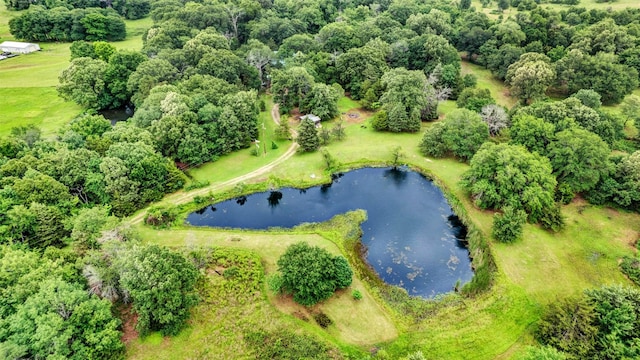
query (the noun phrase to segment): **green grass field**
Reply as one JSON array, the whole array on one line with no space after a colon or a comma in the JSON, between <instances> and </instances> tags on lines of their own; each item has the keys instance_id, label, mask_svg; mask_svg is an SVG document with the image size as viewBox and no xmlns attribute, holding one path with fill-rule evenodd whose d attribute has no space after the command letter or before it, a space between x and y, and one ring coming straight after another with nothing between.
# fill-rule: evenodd
<instances>
[{"instance_id":1,"label":"green grass field","mask_svg":"<svg viewBox=\"0 0 640 360\"><path fill-rule=\"evenodd\" d=\"M336 327L321 335L343 349L356 346L365 351L373 346L383 349L395 359L411 351L421 350L432 359L468 359L471 353L475 359L511 358L533 342L533 331L545 305L556 299L575 294L587 288L613 283L630 284L617 268L619 257L633 252L632 244L640 235L640 215L589 205L580 199L562 209L568 226L563 231L553 234L532 225L525 225L524 240L511 245L492 243L491 248L497 267L496 282L491 290L474 298L449 304L425 320L415 324L409 323L376 296L375 286L361 280L354 283L374 301L364 309L348 303L348 296L340 295L322 305L324 312L340 319ZM493 213L475 208L459 185L459 180L469 166L454 159L428 159L419 154L417 146L422 134L391 134L373 132L365 118L346 122L347 139L331 144L325 148L345 166L361 166L365 164L391 161L391 150L400 144L405 154L403 161L434 175L463 205L478 228L489 237ZM221 245L249 249L260 255L268 273L274 269L274 262L290 241L303 240L329 249L334 252L339 251L329 239L303 232L283 233L214 230L178 227L174 230L157 230L141 227L139 232L146 241L172 246ZM298 154L275 169L264 180L310 183L329 178L321 154ZM194 325L176 338L155 339L162 345L149 345L149 339L137 340L128 347L132 358L147 358L139 355L147 351L160 358L174 358L183 351L189 352L194 343L182 339L192 333L205 331L195 324L210 323L208 316L197 310L191 321ZM295 303L270 296L255 307L271 306L288 321L290 328L316 332L305 323L290 316L297 311ZM244 163L245 153L232 154L225 160L239 165L233 171L245 174L259 165ZM390 319L390 323L367 333L364 325L369 318ZM209 339L219 348L232 349L231 345ZM440 111L451 111L452 103L442 103ZM267 318L260 320L249 315L253 321L273 321ZM355 112L356 102L352 108L344 111ZM330 121L322 125L332 127ZM230 241L235 237L241 241Z\"/></svg>"},{"instance_id":2,"label":"green grass field","mask_svg":"<svg viewBox=\"0 0 640 360\"><path fill-rule=\"evenodd\" d=\"M58 76L69 65L70 51L70 43L39 43L42 51L0 61L0 94L3 100L2 115L0 119L0 136L8 134L13 126L33 124L40 126L44 136L54 135L59 129L82 111L80 107L74 103L65 101L57 96L55 89L58 83ZM153 23L149 17L142 20L126 21L127 29L127 37L124 41L112 43L119 49L139 50L142 46L142 34ZM0 12L0 41L7 40L14 40L9 33L8 22L11 17L16 16L20 12L9 12L3 6Z\"/></svg>"},{"instance_id":3,"label":"green grass field","mask_svg":"<svg viewBox=\"0 0 640 360\"><path fill-rule=\"evenodd\" d=\"M462 61L462 75L471 74L477 76L477 88L486 88L490 90L492 97L496 100L497 104L510 108L514 106L517 102L517 99L510 97L508 89L503 82L493 76L490 71L479 65L474 64L467 61Z\"/></svg>"},{"instance_id":4,"label":"green grass field","mask_svg":"<svg viewBox=\"0 0 640 360\"><path fill-rule=\"evenodd\" d=\"M598 2L595 0L580 0L578 7L583 7L587 9L610 10L621 10L625 8L640 8L640 3L636 0L616 0L612 2ZM493 1L488 7L483 7L480 0L472 0L472 6L478 10L488 15L492 19L498 19L501 14L504 19L515 16L517 12L517 8L510 7L503 11L499 11L497 4L497 1ZM538 6L549 8L557 11L561 11L570 8L570 5L542 3Z\"/></svg>"}]
</instances>

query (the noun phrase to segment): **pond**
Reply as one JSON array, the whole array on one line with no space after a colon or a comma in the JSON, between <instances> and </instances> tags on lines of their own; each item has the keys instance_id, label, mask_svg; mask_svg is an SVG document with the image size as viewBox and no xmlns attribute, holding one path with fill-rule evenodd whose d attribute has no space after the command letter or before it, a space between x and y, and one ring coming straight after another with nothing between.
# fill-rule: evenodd
<instances>
[{"instance_id":1,"label":"pond","mask_svg":"<svg viewBox=\"0 0 640 360\"><path fill-rule=\"evenodd\" d=\"M113 127L118 121L124 121L128 119L133 115L133 111L131 107L126 106L121 108L113 109L106 109L98 111L98 114L102 115L106 119L110 121Z\"/></svg>"},{"instance_id":2,"label":"pond","mask_svg":"<svg viewBox=\"0 0 640 360\"><path fill-rule=\"evenodd\" d=\"M195 226L204 226L251 229L266 229L270 227L289 228L305 222L323 222L339 214L358 209L366 210L368 219L362 225L363 234L362 241L366 249L366 260L385 282L405 288L410 295L428 297L452 291L457 281L462 285L473 277L468 250L465 245L466 229L453 212L440 189L420 173L403 169L383 168L364 168L333 176L332 183L305 189L288 188L252 194L212 205L190 214L187 218L188 223Z\"/></svg>"}]
</instances>

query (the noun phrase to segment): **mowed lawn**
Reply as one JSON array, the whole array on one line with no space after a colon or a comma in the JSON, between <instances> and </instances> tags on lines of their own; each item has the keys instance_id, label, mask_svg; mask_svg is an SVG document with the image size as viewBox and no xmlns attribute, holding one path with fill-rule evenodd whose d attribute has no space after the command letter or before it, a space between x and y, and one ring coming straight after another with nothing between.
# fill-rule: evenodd
<instances>
[{"instance_id":1,"label":"mowed lawn","mask_svg":"<svg viewBox=\"0 0 640 360\"><path fill-rule=\"evenodd\" d=\"M42 51L0 61L0 98L2 102L0 106L0 136L9 134L12 128L17 126L33 124L41 128L44 136L51 136L56 134L58 130L81 112L82 108L72 102L65 101L57 95L56 88L59 75L70 64L70 43L39 43ZM152 23L150 18L132 21L126 21L127 29L127 37L124 41L113 43L119 49L139 50L142 46L142 34ZM10 12L3 7L0 11L0 41L9 40L15 40L9 32L8 23L11 17L17 16L20 12Z\"/></svg>"}]
</instances>

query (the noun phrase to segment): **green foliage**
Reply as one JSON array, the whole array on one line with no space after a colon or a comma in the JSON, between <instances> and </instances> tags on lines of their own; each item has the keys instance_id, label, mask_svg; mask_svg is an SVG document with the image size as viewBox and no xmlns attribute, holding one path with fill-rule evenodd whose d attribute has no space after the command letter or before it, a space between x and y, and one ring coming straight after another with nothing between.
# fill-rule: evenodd
<instances>
[{"instance_id":1,"label":"green foliage","mask_svg":"<svg viewBox=\"0 0 640 360\"><path fill-rule=\"evenodd\" d=\"M34 6L9 21L9 27L12 35L17 38L32 41L72 41L77 40L100 41L117 41L124 40L126 36L126 29L123 19L112 9L91 8L87 9L69 9L62 7L48 10L41 6Z\"/></svg>"},{"instance_id":2,"label":"green foliage","mask_svg":"<svg viewBox=\"0 0 640 360\"><path fill-rule=\"evenodd\" d=\"M338 119L335 123L331 130L331 134L335 140L341 141L345 139L346 138L346 134L344 124L342 119Z\"/></svg>"},{"instance_id":3,"label":"green foliage","mask_svg":"<svg viewBox=\"0 0 640 360\"><path fill-rule=\"evenodd\" d=\"M290 140L291 138L291 133L288 121L287 119L281 119L279 125L276 129L274 133L277 139L284 140Z\"/></svg>"},{"instance_id":4,"label":"green foliage","mask_svg":"<svg viewBox=\"0 0 640 360\"><path fill-rule=\"evenodd\" d=\"M532 222L539 222L545 214L554 208L554 192L556 181L552 174L552 169L549 160L536 154L531 154L523 147L504 144L485 143L471 160L471 167L463 176L462 185L471 195L475 204L481 208L492 208L496 209L511 206L516 210L524 210L528 215L528 220Z\"/></svg>"},{"instance_id":5,"label":"green foliage","mask_svg":"<svg viewBox=\"0 0 640 360\"><path fill-rule=\"evenodd\" d=\"M595 323L598 329L595 345L597 357L612 358L635 358L640 356L640 335L638 331L640 327L640 291L636 288L623 287L619 286L607 286L595 289L590 289L585 291L586 298L594 305Z\"/></svg>"},{"instance_id":6,"label":"green foliage","mask_svg":"<svg viewBox=\"0 0 640 360\"><path fill-rule=\"evenodd\" d=\"M461 159L470 160L483 143L489 139L488 125L482 119L478 114L466 109L458 109L451 112L441 124L436 123L426 131L420 144L421 151L424 155L438 157L444 156L448 152Z\"/></svg>"},{"instance_id":7,"label":"green foliage","mask_svg":"<svg viewBox=\"0 0 640 360\"><path fill-rule=\"evenodd\" d=\"M466 74L466 75L462 77L463 85L464 88L472 88L477 86L478 80L477 76L473 74Z\"/></svg>"},{"instance_id":8,"label":"green foliage","mask_svg":"<svg viewBox=\"0 0 640 360\"><path fill-rule=\"evenodd\" d=\"M577 98L584 105L593 109L599 109L602 104L601 99L601 95L594 91L590 89L581 89L570 96Z\"/></svg>"},{"instance_id":9,"label":"green foliage","mask_svg":"<svg viewBox=\"0 0 640 360\"><path fill-rule=\"evenodd\" d=\"M492 236L497 240L504 243L511 243L520 239L523 232L523 226L526 221L527 215L523 210L515 209L511 206L507 206L502 209L502 214L495 214L494 217L492 229Z\"/></svg>"},{"instance_id":10,"label":"green foliage","mask_svg":"<svg viewBox=\"0 0 640 360\"><path fill-rule=\"evenodd\" d=\"M49 358L82 359L121 359L124 353L124 346L120 340L120 321L112 315L109 302L91 295L83 288L73 266L68 264L75 259L60 252L47 251L44 257L32 252L0 247L0 329L0 355L4 358Z\"/></svg>"},{"instance_id":11,"label":"green foliage","mask_svg":"<svg viewBox=\"0 0 640 360\"><path fill-rule=\"evenodd\" d=\"M640 209L640 152L636 151L632 155L613 158L615 163L612 166L609 176L603 177L595 189L589 194L590 200L598 203L602 203L606 201L611 201L619 206L636 210Z\"/></svg>"},{"instance_id":12,"label":"green foliage","mask_svg":"<svg viewBox=\"0 0 640 360\"><path fill-rule=\"evenodd\" d=\"M96 207L81 209L77 215L73 220L72 225L71 239L76 247L82 249L92 249L98 247L98 238L102 235L102 231L114 227L117 220L115 217L109 216L109 208L101 206L94 206Z\"/></svg>"},{"instance_id":13,"label":"green foliage","mask_svg":"<svg viewBox=\"0 0 640 360\"><path fill-rule=\"evenodd\" d=\"M458 108L464 108L476 112L480 112L483 107L490 104L495 104L495 99L493 99L489 90L490 89L469 88L465 88L460 94L457 99L456 104Z\"/></svg>"},{"instance_id":14,"label":"green foliage","mask_svg":"<svg viewBox=\"0 0 640 360\"><path fill-rule=\"evenodd\" d=\"M603 104L613 104L622 101L625 95L629 94L638 87L638 75L636 69L620 64L614 54L610 53L600 52L593 56L585 53L577 49L573 49L565 57L558 61L557 65L558 71L558 80L565 84L569 93L573 93L583 89L590 89L595 91L601 95Z\"/></svg>"},{"instance_id":15,"label":"green foliage","mask_svg":"<svg viewBox=\"0 0 640 360\"><path fill-rule=\"evenodd\" d=\"M319 130L318 136L320 141L320 145L323 146L328 146L331 141L331 134L330 130L322 126Z\"/></svg>"},{"instance_id":16,"label":"green foliage","mask_svg":"<svg viewBox=\"0 0 640 360\"><path fill-rule=\"evenodd\" d=\"M567 358L565 354L559 351L552 347L548 346L529 346L522 355L521 355L515 359L520 360L566 360Z\"/></svg>"},{"instance_id":17,"label":"green foliage","mask_svg":"<svg viewBox=\"0 0 640 360\"><path fill-rule=\"evenodd\" d=\"M556 72L549 59L546 55L535 53L526 53L520 56L519 60L509 66L506 76L506 83L511 86L511 93L526 103L544 96L547 88L552 84L556 77Z\"/></svg>"},{"instance_id":18,"label":"green foliage","mask_svg":"<svg viewBox=\"0 0 640 360\"><path fill-rule=\"evenodd\" d=\"M306 335L300 335L284 330L279 330L271 333L261 331L251 332L245 335L245 341L255 349L255 358L260 360L283 359L309 359L328 360L333 358L330 353L330 348L326 345L311 337Z\"/></svg>"},{"instance_id":19,"label":"green foliage","mask_svg":"<svg viewBox=\"0 0 640 360\"><path fill-rule=\"evenodd\" d=\"M334 156L329 153L327 149L322 149L321 153L327 170L330 171L337 167L339 163L335 158Z\"/></svg>"},{"instance_id":20,"label":"green foliage","mask_svg":"<svg viewBox=\"0 0 640 360\"><path fill-rule=\"evenodd\" d=\"M144 222L145 224L157 227L170 227L177 217L178 211L175 207L171 206L157 206L149 208L147 212Z\"/></svg>"},{"instance_id":21,"label":"green foliage","mask_svg":"<svg viewBox=\"0 0 640 360\"><path fill-rule=\"evenodd\" d=\"M68 100L73 101L85 108L94 109L102 109L107 107L112 102L106 90L106 83L104 79L104 74L107 67L107 63L99 59L83 58L75 58L71 63L69 67L63 71L59 78L60 84L58 87L58 92L60 96Z\"/></svg>"},{"instance_id":22,"label":"green foliage","mask_svg":"<svg viewBox=\"0 0 640 360\"><path fill-rule=\"evenodd\" d=\"M305 152L312 152L317 150L320 146L320 141L317 129L312 120L306 119L301 121L298 133L297 142L300 146L301 150Z\"/></svg>"},{"instance_id":23,"label":"green foliage","mask_svg":"<svg viewBox=\"0 0 640 360\"><path fill-rule=\"evenodd\" d=\"M372 119L372 125L373 129L379 131L383 131L389 128L388 121L388 116L386 110L383 109L375 113Z\"/></svg>"},{"instance_id":24,"label":"green foliage","mask_svg":"<svg viewBox=\"0 0 640 360\"><path fill-rule=\"evenodd\" d=\"M121 257L114 260L120 270L120 286L133 301L133 307L138 316L137 330L144 334L149 331L158 330L164 334L173 335L180 331L188 318L190 308L197 303L194 287L199 275L195 267L180 254L156 245L142 247L134 246Z\"/></svg>"},{"instance_id":25,"label":"green foliage","mask_svg":"<svg viewBox=\"0 0 640 360\"><path fill-rule=\"evenodd\" d=\"M620 264L621 269L624 274L630 279L637 284L640 285L640 259L629 256L625 256Z\"/></svg>"},{"instance_id":26,"label":"green foliage","mask_svg":"<svg viewBox=\"0 0 640 360\"><path fill-rule=\"evenodd\" d=\"M431 87L422 71L410 71L403 68L398 68L385 73L381 79L381 83L386 89L380 98L387 115L386 128L383 129L393 132L415 132L420 129L423 113L430 104L425 90ZM378 122L374 128L378 129L384 123Z\"/></svg>"},{"instance_id":27,"label":"green foliage","mask_svg":"<svg viewBox=\"0 0 640 360\"><path fill-rule=\"evenodd\" d=\"M595 317L594 307L583 298L579 299L569 299L559 302L552 303L546 311L539 324L536 336L543 343L552 346L561 351L572 354L581 358L588 358L594 349L594 345L597 332L597 327L593 325Z\"/></svg>"},{"instance_id":28,"label":"green foliage","mask_svg":"<svg viewBox=\"0 0 640 360\"><path fill-rule=\"evenodd\" d=\"M293 67L286 70L278 71L273 71L272 76L272 80L271 91L274 96L274 102L279 103L281 113L285 113L301 105L305 97L311 90L314 84L314 79L304 67Z\"/></svg>"},{"instance_id":29,"label":"green foliage","mask_svg":"<svg viewBox=\"0 0 640 360\"><path fill-rule=\"evenodd\" d=\"M286 292L292 293L295 301L306 306L310 306L327 299L338 289L348 287L351 283L353 273L346 259L339 256L333 257L325 250L318 247L312 247L304 243L298 243L290 246L278 261L278 268L282 275L283 282L282 287Z\"/></svg>"},{"instance_id":30,"label":"green foliage","mask_svg":"<svg viewBox=\"0 0 640 360\"><path fill-rule=\"evenodd\" d=\"M337 103L342 94L335 87L323 84L315 83L301 101L299 105L301 113L313 114L319 117L323 120L329 120L339 115L339 112Z\"/></svg>"},{"instance_id":31,"label":"green foliage","mask_svg":"<svg viewBox=\"0 0 640 360\"><path fill-rule=\"evenodd\" d=\"M337 58L336 65L340 82L351 95L355 99L361 99L366 98L370 108L378 99L379 95L379 82L384 73L388 71L389 67L386 60L390 51L389 45L378 39L369 41L365 46L351 49Z\"/></svg>"},{"instance_id":32,"label":"green foliage","mask_svg":"<svg viewBox=\"0 0 640 360\"><path fill-rule=\"evenodd\" d=\"M425 356L424 355L421 351L417 351L407 355L406 357L402 358L402 360L426 360Z\"/></svg>"},{"instance_id":33,"label":"green foliage","mask_svg":"<svg viewBox=\"0 0 640 360\"><path fill-rule=\"evenodd\" d=\"M391 162L394 167L396 167L401 164L400 163L400 162L406 155L403 150L401 146L397 146L392 149L392 160Z\"/></svg>"},{"instance_id":34,"label":"green foliage","mask_svg":"<svg viewBox=\"0 0 640 360\"><path fill-rule=\"evenodd\" d=\"M421 153L426 156L431 156L436 158L445 156L448 151L448 149L442 140L447 127L445 122L437 122L427 129L424 134L419 146Z\"/></svg>"},{"instance_id":35,"label":"green foliage","mask_svg":"<svg viewBox=\"0 0 640 360\"><path fill-rule=\"evenodd\" d=\"M601 176L605 176L609 172L608 163L608 159L610 152L609 148L605 142L601 140L598 136L585 130L574 128L560 132L556 134L556 140L551 143L548 150L548 155L559 183L568 185L573 192L579 192L588 191L595 187Z\"/></svg>"},{"instance_id":36,"label":"green foliage","mask_svg":"<svg viewBox=\"0 0 640 360\"><path fill-rule=\"evenodd\" d=\"M276 294L281 294L283 291L283 279L281 274L279 273L275 273L270 275L266 278L267 287L270 291Z\"/></svg>"},{"instance_id":37,"label":"green foliage","mask_svg":"<svg viewBox=\"0 0 640 360\"><path fill-rule=\"evenodd\" d=\"M352 298L357 301L362 299L363 297L362 293L358 290L356 289L352 291Z\"/></svg>"},{"instance_id":38,"label":"green foliage","mask_svg":"<svg viewBox=\"0 0 640 360\"><path fill-rule=\"evenodd\" d=\"M109 302L89 296L80 285L52 279L43 283L39 291L25 301L14 314L3 320L4 336L2 347L12 347L21 350L20 358L24 356L79 359L98 359L103 358L114 359L121 358L124 349L118 329L120 322L112 316Z\"/></svg>"},{"instance_id":39,"label":"green foliage","mask_svg":"<svg viewBox=\"0 0 640 360\"><path fill-rule=\"evenodd\" d=\"M583 296L577 299L569 299L562 302L552 304L544 316L540 324L537 335L542 342L565 352L572 357L579 358L606 358L610 359L627 358L634 358L640 355L638 331L640 324L639 316L640 291L634 288L627 288L620 286L606 286L599 288L586 290Z\"/></svg>"},{"instance_id":40,"label":"green foliage","mask_svg":"<svg viewBox=\"0 0 640 360\"><path fill-rule=\"evenodd\" d=\"M517 115L512 118L512 125L510 128L511 143L521 145L531 152L535 152L539 154L546 154L548 145L555 139L555 126L551 123L539 118L529 115Z\"/></svg>"},{"instance_id":41,"label":"green foliage","mask_svg":"<svg viewBox=\"0 0 640 360\"><path fill-rule=\"evenodd\" d=\"M469 161L484 142L488 140L489 134L487 125L479 115L468 110L460 109L450 113L445 121L445 130L442 135L442 139L446 147L450 151L456 156Z\"/></svg>"},{"instance_id":42,"label":"green foliage","mask_svg":"<svg viewBox=\"0 0 640 360\"><path fill-rule=\"evenodd\" d=\"M197 189L204 188L210 185L210 181L195 181L190 183L184 187L185 191L188 191Z\"/></svg>"}]
</instances>

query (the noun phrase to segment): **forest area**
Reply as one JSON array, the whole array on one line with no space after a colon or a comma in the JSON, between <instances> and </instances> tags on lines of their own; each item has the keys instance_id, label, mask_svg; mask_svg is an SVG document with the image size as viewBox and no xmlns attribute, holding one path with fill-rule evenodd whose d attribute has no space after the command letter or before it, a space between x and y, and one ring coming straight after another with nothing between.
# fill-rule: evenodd
<instances>
[{"instance_id":1,"label":"forest area","mask_svg":"<svg viewBox=\"0 0 640 360\"><path fill-rule=\"evenodd\" d=\"M21 60L40 68L54 54L65 58L45 75L58 78L56 85L29 90L13 79L2 97L24 96L43 113L52 93L65 101L64 120L48 127L0 122L0 310L0 357L8 359L93 359L192 358L323 359L631 359L640 358L640 52L640 5L624 0L196 0L6 0L7 35L0 25L0 36L32 42L54 49L0 61L0 84ZM364 214L347 212L325 223L259 232L226 229L202 230L184 224L187 214L212 203L285 186L303 188L330 181L332 174L354 168L383 165L415 168L436 181L467 227L474 279L450 293L425 300L382 282L361 258L358 245ZM104 110L129 110L131 118L113 123L103 115ZM299 115L314 114L322 126Z\"/></svg>"}]
</instances>

